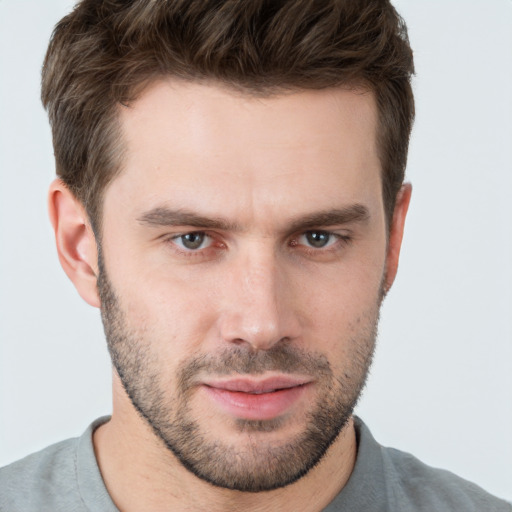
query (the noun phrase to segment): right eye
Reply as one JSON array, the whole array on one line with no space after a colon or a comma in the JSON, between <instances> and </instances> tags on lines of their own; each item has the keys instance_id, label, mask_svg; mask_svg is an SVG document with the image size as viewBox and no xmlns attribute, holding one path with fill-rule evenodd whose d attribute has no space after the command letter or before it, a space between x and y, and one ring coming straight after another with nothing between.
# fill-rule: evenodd
<instances>
[{"instance_id":1,"label":"right eye","mask_svg":"<svg viewBox=\"0 0 512 512\"><path fill-rule=\"evenodd\" d=\"M307 245L312 248L320 249L326 247L328 247L337 241L336 237L331 233L324 231L317 230L319 231L308 231L299 238L304 240L304 245Z\"/></svg>"},{"instance_id":2,"label":"right eye","mask_svg":"<svg viewBox=\"0 0 512 512\"><path fill-rule=\"evenodd\" d=\"M174 243L181 249L187 251L197 251L209 247L212 243L212 238L203 232L192 232L184 234L178 235L172 238L173 243Z\"/></svg>"}]
</instances>

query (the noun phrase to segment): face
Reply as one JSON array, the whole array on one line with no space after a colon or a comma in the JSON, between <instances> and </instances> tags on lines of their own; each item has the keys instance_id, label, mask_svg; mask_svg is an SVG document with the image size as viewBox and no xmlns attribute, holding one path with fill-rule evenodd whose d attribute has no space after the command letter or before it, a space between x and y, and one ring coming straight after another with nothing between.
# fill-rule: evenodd
<instances>
[{"instance_id":1,"label":"face","mask_svg":"<svg viewBox=\"0 0 512 512\"><path fill-rule=\"evenodd\" d=\"M103 318L111 355L133 412L138 411L157 436L188 470L217 486L251 492L273 489L291 483L309 471L321 458L347 422L363 386L373 351L386 265L386 233L379 164L375 142L376 111L372 94L337 89L259 98L244 96L220 87L172 82L155 83L136 103L120 112L126 149L122 172L105 190L99 283Z\"/></svg>"}]
</instances>

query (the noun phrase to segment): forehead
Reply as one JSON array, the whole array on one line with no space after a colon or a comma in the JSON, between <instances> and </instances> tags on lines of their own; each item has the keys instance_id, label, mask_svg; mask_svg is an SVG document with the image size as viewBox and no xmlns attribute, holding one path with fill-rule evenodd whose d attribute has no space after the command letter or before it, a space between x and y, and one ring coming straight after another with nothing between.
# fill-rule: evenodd
<instances>
[{"instance_id":1,"label":"forehead","mask_svg":"<svg viewBox=\"0 0 512 512\"><path fill-rule=\"evenodd\" d=\"M279 207L282 213L298 214L305 203L323 209L350 202L358 195L357 201L362 202L368 196L380 195L380 166L376 146L377 113L373 93L339 88L316 91L303 91L265 97L249 96L220 86L166 80L154 83L129 107L123 107L120 112L121 128L126 150L121 173L107 189L105 199L114 192L126 198L127 203L145 209L154 207L156 202L169 203L175 208L200 209L215 202L228 214L255 214L259 211L275 211Z\"/></svg>"},{"instance_id":2,"label":"forehead","mask_svg":"<svg viewBox=\"0 0 512 512\"><path fill-rule=\"evenodd\" d=\"M247 142L252 145L261 143L275 145L284 143L297 144L308 141L308 146L329 149L334 145L342 145L341 134L346 139L349 130L355 139L365 140L367 144L366 151L371 152L373 148L377 123L377 113L373 92L361 89L329 88L321 90L305 90L265 96L256 96L213 83L208 85L192 82L169 79L153 82L130 107L122 107L120 113L122 129L126 140L133 144L133 150L138 146L154 147L166 137L165 144L173 144L168 150L183 153L191 150L195 153L199 145L206 151L221 151L228 148L231 155L238 149L229 140L235 138L238 143ZM161 137L155 138L156 130Z\"/></svg>"}]
</instances>

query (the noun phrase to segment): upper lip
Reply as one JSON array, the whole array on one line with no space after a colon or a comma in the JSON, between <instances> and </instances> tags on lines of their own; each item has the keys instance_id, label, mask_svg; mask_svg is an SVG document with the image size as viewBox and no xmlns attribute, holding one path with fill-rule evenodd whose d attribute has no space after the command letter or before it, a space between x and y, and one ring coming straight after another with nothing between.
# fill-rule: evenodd
<instances>
[{"instance_id":1,"label":"upper lip","mask_svg":"<svg viewBox=\"0 0 512 512\"><path fill-rule=\"evenodd\" d=\"M291 388L304 385L311 382L311 378L296 376L281 375L263 378L245 377L241 377L221 379L204 380L203 384L210 387L227 391L253 393L266 393L278 390Z\"/></svg>"}]
</instances>

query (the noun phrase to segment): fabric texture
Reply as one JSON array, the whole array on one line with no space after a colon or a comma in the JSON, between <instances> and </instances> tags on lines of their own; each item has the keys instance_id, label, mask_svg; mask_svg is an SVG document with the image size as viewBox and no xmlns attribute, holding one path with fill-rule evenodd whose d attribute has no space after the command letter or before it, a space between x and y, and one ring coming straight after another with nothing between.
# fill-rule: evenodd
<instances>
[{"instance_id":1,"label":"fabric texture","mask_svg":"<svg viewBox=\"0 0 512 512\"><path fill-rule=\"evenodd\" d=\"M447 471L431 468L411 455L394 449L383 447L377 443L364 423L356 417L356 429L358 444L358 455L352 475L346 485L323 512L443 512L447 511L468 512L512 512L511 505L490 495L479 487ZM81 437L60 442L1 469L0 474L0 512L64 512L118 512L104 485L95 456L92 440L93 430L109 419L105 417L94 421Z\"/></svg>"}]
</instances>

